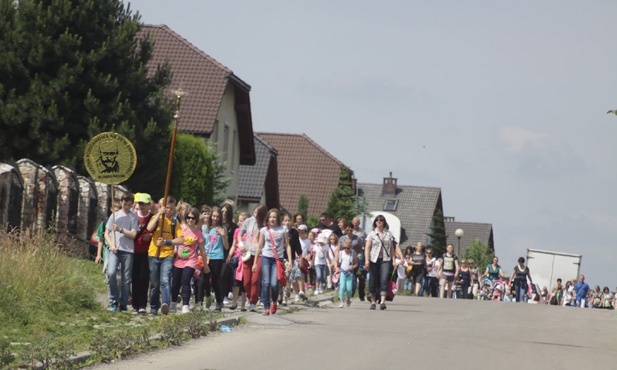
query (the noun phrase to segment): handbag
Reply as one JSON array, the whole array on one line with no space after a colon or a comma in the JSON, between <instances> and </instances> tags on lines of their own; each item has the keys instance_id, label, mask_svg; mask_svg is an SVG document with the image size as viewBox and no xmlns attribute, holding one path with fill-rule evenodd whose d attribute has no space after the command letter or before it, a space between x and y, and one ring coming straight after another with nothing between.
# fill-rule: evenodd
<instances>
[{"instance_id":1,"label":"handbag","mask_svg":"<svg viewBox=\"0 0 617 370\"><path fill-rule=\"evenodd\" d=\"M272 231L268 226L268 230L270 237L273 251L276 262L277 279L280 287L285 287L287 284L287 279L285 266L283 262L279 258L276 248L275 240Z\"/></svg>"},{"instance_id":2,"label":"handbag","mask_svg":"<svg viewBox=\"0 0 617 370\"><path fill-rule=\"evenodd\" d=\"M397 292L397 286L395 281L396 279L396 271L394 268L393 270L389 280L387 284L386 299L386 301L393 301L394 298Z\"/></svg>"},{"instance_id":3,"label":"handbag","mask_svg":"<svg viewBox=\"0 0 617 370\"><path fill-rule=\"evenodd\" d=\"M309 274L309 263L307 259L303 257L302 257L298 260L298 264L299 268L303 274Z\"/></svg>"}]
</instances>

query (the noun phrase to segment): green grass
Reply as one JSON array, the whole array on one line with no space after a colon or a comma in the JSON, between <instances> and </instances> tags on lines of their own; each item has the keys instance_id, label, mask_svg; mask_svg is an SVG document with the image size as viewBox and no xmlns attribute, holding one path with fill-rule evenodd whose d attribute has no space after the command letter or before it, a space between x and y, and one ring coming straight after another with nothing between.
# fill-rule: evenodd
<instances>
[{"instance_id":1,"label":"green grass","mask_svg":"<svg viewBox=\"0 0 617 370\"><path fill-rule=\"evenodd\" d=\"M107 289L101 267L86 259L73 257L64 252L51 234L28 236L24 234L20 236L0 234L0 327L0 369L8 364L8 360L3 360L6 353L16 353L17 357L11 365L61 356L86 350L97 352L96 358L103 361L124 356L127 348L131 348L130 353L156 347L162 344L150 344L147 339L151 334L162 333L164 337L163 345L178 344L191 337L198 337L213 329L213 321L222 316L209 313L196 313L189 315L151 316L111 313L96 299L97 295L106 296Z\"/></svg>"}]
</instances>

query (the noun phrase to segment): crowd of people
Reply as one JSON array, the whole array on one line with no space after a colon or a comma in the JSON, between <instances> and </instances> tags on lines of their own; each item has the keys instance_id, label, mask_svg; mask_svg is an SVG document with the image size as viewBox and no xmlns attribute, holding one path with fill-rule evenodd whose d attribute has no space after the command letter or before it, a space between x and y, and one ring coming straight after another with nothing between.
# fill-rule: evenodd
<instances>
[{"instance_id":1,"label":"crowd of people","mask_svg":"<svg viewBox=\"0 0 617 370\"><path fill-rule=\"evenodd\" d=\"M101 223L97 231L98 241L96 263L104 263L103 269L108 283L109 311L128 312L130 308L135 314L151 314L188 313L192 310L212 309L218 313L224 309L260 312L265 316L277 313L278 305L286 305L293 295L294 302L306 301L308 294L318 295L329 289L338 291L340 308L349 307L357 291L358 301L368 301L370 310L385 310L388 299L398 292L431 297L526 302L530 300L548 304L584 307L615 308L617 296L606 287L601 291L598 285L593 291L584 281L584 276L563 286L560 278L550 292L545 286L538 292L533 283L531 274L522 257L508 275L502 268L497 257L482 270L470 259L459 259L451 244L440 257L420 242L403 252L390 231L386 218L382 214L375 217L371 229L367 232L360 228L360 218L332 220L326 212L320 215L318 226L309 230L303 214L292 215L259 204L251 214L241 213L235 216L232 201L227 201L219 206L202 205L199 209L169 196L154 204L149 193L125 194L121 199L114 201L110 217Z\"/></svg>"}]
</instances>

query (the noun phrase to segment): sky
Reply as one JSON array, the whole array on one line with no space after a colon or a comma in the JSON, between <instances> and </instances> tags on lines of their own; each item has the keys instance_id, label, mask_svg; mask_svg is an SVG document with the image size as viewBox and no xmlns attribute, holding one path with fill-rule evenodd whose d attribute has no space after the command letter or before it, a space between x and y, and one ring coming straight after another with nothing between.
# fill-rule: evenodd
<instances>
[{"instance_id":1,"label":"sky","mask_svg":"<svg viewBox=\"0 0 617 370\"><path fill-rule=\"evenodd\" d=\"M617 2L552 0L536 1L334 1L286 1L130 0L132 11L138 11L144 24L164 24L230 69L251 86L251 105L254 131L304 133L352 169L359 183L379 183L392 172L400 185L441 187L445 214L459 221L492 223L496 252L503 267L509 272L528 248L583 255L581 270L590 285L617 287L617 116L605 113L617 107Z\"/></svg>"}]
</instances>

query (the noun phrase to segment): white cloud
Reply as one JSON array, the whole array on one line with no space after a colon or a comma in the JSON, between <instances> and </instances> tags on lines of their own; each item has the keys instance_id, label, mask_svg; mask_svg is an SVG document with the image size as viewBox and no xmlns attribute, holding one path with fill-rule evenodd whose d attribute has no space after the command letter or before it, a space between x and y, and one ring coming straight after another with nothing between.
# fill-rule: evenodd
<instances>
[{"instance_id":1,"label":"white cloud","mask_svg":"<svg viewBox=\"0 0 617 370\"><path fill-rule=\"evenodd\" d=\"M504 151L507 156L514 160L515 167L515 171L524 176L535 178L541 178L548 177L553 178L566 175L579 174L587 171L587 166L583 158L573 150L571 146L560 141L556 136L534 131L519 127L513 126L501 127L498 135Z\"/></svg>"}]
</instances>

